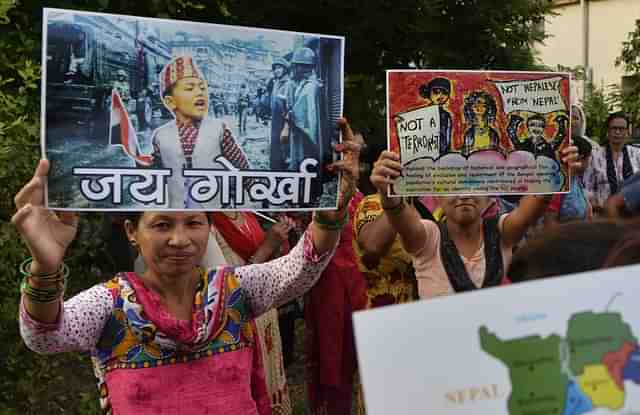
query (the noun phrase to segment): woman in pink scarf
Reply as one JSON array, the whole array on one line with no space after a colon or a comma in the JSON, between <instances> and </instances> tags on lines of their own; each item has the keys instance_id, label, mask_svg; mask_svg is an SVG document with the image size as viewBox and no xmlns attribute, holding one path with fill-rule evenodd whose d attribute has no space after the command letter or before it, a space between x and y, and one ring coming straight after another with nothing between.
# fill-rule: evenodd
<instances>
[{"instance_id":1,"label":"woman in pink scarf","mask_svg":"<svg viewBox=\"0 0 640 415\"><path fill-rule=\"evenodd\" d=\"M335 149L344 152L344 159L334 163L332 168L343 173L339 193L339 208L335 211L316 212L313 221L297 245L287 255L270 262L233 268L203 269L199 265L206 250L210 231L208 217L204 212L146 212L133 215L124 223L128 238L143 258L146 266L145 273L120 273L108 282L95 286L66 301L62 300L69 271L63 261L66 250L76 235L77 216L66 212L57 214L43 207L44 187L49 168L47 160L40 161L33 178L16 196L17 212L12 219L33 256L21 265L23 276L20 322L21 333L28 347L41 354L84 350L91 353L99 388L102 407L106 414L271 414L254 325L255 317L302 294L315 283L332 255L340 235L340 230L348 218L347 208L357 180L359 145L352 143L352 134L345 120L340 121L344 142Z\"/></svg>"}]
</instances>

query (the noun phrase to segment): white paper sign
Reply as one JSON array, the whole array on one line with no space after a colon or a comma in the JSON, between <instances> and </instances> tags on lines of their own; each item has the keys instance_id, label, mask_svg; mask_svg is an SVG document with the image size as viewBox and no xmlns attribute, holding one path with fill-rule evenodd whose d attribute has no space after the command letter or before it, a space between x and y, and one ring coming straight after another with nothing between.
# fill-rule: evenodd
<instances>
[{"instance_id":1,"label":"white paper sign","mask_svg":"<svg viewBox=\"0 0 640 415\"><path fill-rule=\"evenodd\" d=\"M494 81L501 96L505 113L509 113L519 111L524 111L542 114L558 111L567 111L562 98L560 90L562 77L555 77L536 80L523 80L504 82Z\"/></svg>"},{"instance_id":2,"label":"white paper sign","mask_svg":"<svg viewBox=\"0 0 640 415\"><path fill-rule=\"evenodd\" d=\"M640 265L626 267L488 289L356 313L354 319L357 349L367 411L369 415L411 415L418 414L451 415L474 414L501 415L640 414L640 317L637 294L640 290Z\"/></svg>"},{"instance_id":3,"label":"white paper sign","mask_svg":"<svg viewBox=\"0 0 640 415\"><path fill-rule=\"evenodd\" d=\"M396 116L396 124L399 137L400 149L403 162L406 165L415 160L428 157L434 159L438 157L439 153L440 131L440 123L439 110L437 105L432 105L403 113Z\"/></svg>"}]
</instances>

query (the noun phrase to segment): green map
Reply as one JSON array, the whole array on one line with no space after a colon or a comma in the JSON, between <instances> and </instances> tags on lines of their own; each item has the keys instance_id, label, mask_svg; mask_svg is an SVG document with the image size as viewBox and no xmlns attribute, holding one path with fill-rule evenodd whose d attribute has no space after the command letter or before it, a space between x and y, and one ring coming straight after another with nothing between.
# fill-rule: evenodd
<instances>
[{"instance_id":1,"label":"green map","mask_svg":"<svg viewBox=\"0 0 640 415\"><path fill-rule=\"evenodd\" d=\"M640 353L638 341L619 313L611 312L596 313L588 311L575 314L570 317L565 338L555 334L545 337L534 335L512 339L500 339L483 325L479 330L481 349L508 367L512 389L508 402L509 415L581 415L598 408L620 410L624 407L625 397L624 380L630 380L640 385Z\"/></svg>"}]
</instances>

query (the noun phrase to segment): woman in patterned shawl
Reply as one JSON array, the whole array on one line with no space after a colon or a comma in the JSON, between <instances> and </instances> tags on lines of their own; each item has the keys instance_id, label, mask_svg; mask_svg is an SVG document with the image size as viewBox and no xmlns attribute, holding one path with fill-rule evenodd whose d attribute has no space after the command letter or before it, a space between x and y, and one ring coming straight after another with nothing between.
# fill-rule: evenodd
<instances>
[{"instance_id":1,"label":"woman in patterned shawl","mask_svg":"<svg viewBox=\"0 0 640 415\"><path fill-rule=\"evenodd\" d=\"M67 212L57 214L43 207L45 183L49 168L47 160L40 161L33 178L16 196L17 212L12 219L33 256L20 267L24 276L20 312L21 333L28 347L39 353L55 353L69 351L87 351L91 353L104 414L271 414L254 322L261 314L302 294L314 284L331 257L339 238L341 228L348 219L347 208L357 181L359 146L352 142L352 133L345 120L340 120L344 142L336 147L345 157L329 167L342 173L338 210L316 212L313 221L297 245L287 255L266 263L204 270L199 265L206 250L210 231L208 216L202 212L146 212L133 216L125 222L126 234L145 260L146 271L139 275L133 272L120 273L107 283L99 284L63 302L64 289L69 272L63 261L66 249L76 236L77 215Z\"/></svg>"}]
</instances>

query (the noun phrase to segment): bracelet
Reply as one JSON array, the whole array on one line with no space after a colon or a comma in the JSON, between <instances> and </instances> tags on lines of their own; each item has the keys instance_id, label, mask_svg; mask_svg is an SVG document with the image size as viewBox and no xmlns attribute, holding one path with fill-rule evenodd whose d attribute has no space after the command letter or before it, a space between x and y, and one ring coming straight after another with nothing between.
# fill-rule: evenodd
<instances>
[{"instance_id":1,"label":"bracelet","mask_svg":"<svg viewBox=\"0 0 640 415\"><path fill-rule=\"evenodd\" d=\"M24 277L20 286L20 293L28 297L30 301L42 304L49 304L58 301L62 298L66 288L66 279L62 282L51 288L36 288L31 285L29 281L29 277Z\"/></svg>"},{"instance_id":2,"label":"bracelet","mask_svg":"<svg viewBox=\"0 0 640 415\"><path fill-rule=\"evenodd\" d=\"M395 206L391 207L387 207L383 205L382 204L382 208L384 211L386 213L393 216L399 215L404 209L406 205L403 198L401 198L399 203Z\"/></svg>"},{"instance_id":3,"label":"bracelet","mask_svg":"<svg viewBox=\"0 0 640 415\"><path fill-rule=\"evenodd\" d=\"M69 275L69 268L63 261L57 271L49 274L33 274L29 268L33 261L33 257L29 257L22 262L19 268L20 274L25 278L36 278L43 282L59 283L60 282L66 280Z\"/></svg>"},{"instance_id":4,"label":"bracelet","mask_svg":"<svg viewBox=\"0 0 640 415\"><path fill-rule=\"evenodd\" d=\"M313 217L313 222L322 229L326 230L333 231L341 230L348 221L349 217L348 210L343 217L336 219L330 219L323 215L320 211L315 211Z\"/></svg>"}]
</instances>

